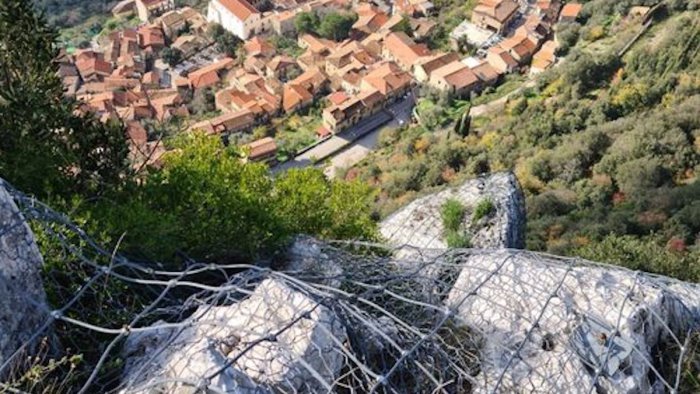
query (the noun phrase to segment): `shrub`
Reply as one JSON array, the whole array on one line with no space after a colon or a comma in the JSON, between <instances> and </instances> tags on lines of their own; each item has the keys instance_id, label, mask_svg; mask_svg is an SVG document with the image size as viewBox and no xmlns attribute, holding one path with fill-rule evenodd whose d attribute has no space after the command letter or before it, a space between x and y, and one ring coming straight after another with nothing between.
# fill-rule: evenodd
<instances>
[{"instance_id":1,"label":"shrub","mask_svg":"<svg viewBox=\"0 0 700 394\"><path fill-rule=\"evenodd\" d=\"M470 237L466 234L458 231L448 231L445 236L447 245L450 248L467 248L471 247L471 241Z\"/></svg>"},{"instance_id":2,"label":"shrub","mask_svg":"<svg viewBox=\"0 0 700 394\"><path fill-rule=\"evenodd\" d=\"M145 184L134 189L124 201L114 204L104 203L97 214L106 231L115 239L125 232L121 248L128 254L149 260L172 261L181 255L204 261L250 261L283 245L290 236L301 233L333 239L374 237L375 225L370 217L373 194L368 186L354 182L328 181L318 169L291 170L272 178L266 166L253 163L243 164L236 149L222 147L219 139L199 134L188 134L176 140L176 150L165 155L162 169L152 169Z\"/></svg>"},{"instance_id":3,"label":"shrub","mask_svg":"<svg viewBox=\"0 0 700 394\"><path fill-rule=\"evenodd\" d=\"M491 199L487 198L480 201L477 205L473 214L473 223L489 215L494 211L495 207Z\"/></svg>"},{"instance_id":4,"label":"shrub","mask_svg":"<svg viewBox=\"0 0 700 394\"><path fill-rule=\"evenodd\" d=\"M458 201L454 199L448 199L442 206L441 212L441 216L444 228L448 231L452 231L454 232L458 231L464 217L465 209L463 205Z\"/></svg>"}]
</instances>

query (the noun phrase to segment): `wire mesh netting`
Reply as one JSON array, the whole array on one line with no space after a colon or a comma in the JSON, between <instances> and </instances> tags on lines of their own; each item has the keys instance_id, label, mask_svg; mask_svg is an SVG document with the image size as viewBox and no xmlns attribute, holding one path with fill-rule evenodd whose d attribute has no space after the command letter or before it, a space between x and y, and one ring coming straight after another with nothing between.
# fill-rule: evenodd
<instances>
[{"instance_id":1,"label":"wire mesh netting","mask_svg":"<svg viewBox=\"0 0 700 394\"><path fill-rule=\"evenodd\" d=\"M262 393L268 392L417 393L512 392L688 392L697 389L698 360L695 354L700 293L696 285L581 260L515 250L429 250L356 242L322 242L300 236L281 258L257 264L214 264L191 262L176 271L154 263L132 261L98 244L67 217L3 183L11 198L0 198L2 264L0 292L8 295L0 306L3 323L0 373L3 390L15 392ZM30 286L38 282L38 275L8 276L8 263L27 273L38 262L24 219L34 231L44 253L43 290Z\"/></svg>"}]
</instances>

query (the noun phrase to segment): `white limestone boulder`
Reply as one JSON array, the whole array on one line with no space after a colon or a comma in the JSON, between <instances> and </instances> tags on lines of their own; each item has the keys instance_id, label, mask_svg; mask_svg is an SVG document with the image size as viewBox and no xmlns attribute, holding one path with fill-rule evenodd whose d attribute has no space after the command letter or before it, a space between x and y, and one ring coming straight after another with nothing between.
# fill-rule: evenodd
<instances>
[{"instance_id":1,"label":"white limestone boulder","mask_svg":"<svg viewBox=\"0 0 700 394\"><path fill-rule=\"evenodd\" d=\"M32 232L5 187L4 181L0 178L0 365L4 364L12 357L4 371L0 371L0 376L8 372L19 360L23 361L26 355L32 353L38 340L47 334L43 333L32 342L32 336L37 333L48 318L48 308L40 274L43 261Z\"/></svg>"},{"instance_id":2,"label":"white limestone boulder","mask_svg":"<svg viewBox=\"0 0 700 394\"><path fill-rule=\"evenodd\" d=\"M447 303L456 314L456 320L481 334L481 371L476 392L491 392L516 393L591 392L624 393L669 392L675 383L675 372L665 377L658 360L661 354L673 362L682 343L677 341L692 327L698 328L700 291L698 286L592 264L578 265L569 260L541 256L533 253L503 250L496 252L476 252L464 262L462 271L448 297Z\"/></svg>"},{"instance_id":3,"label":"white limestone boulder","mask_svg":"<svg viewBox=\"0 0 700 394\"><path fill-rule=\"evenodd\" d=\"M213 389L229 393L300 392L329 392L344 362L342 350L346 337L343 327L331 311L301 293L274 279L265 279L249 297L236 304L228 306L202 306L182 324L175 327L157 323L152 330L130 335L124 349L126 360L123 383L127 387L122 392L137 393L162 392L176 392L180 390L190 390L194 387Z\"/></svg>"},{"instance_id":4,"label":"white limestone boulder","mask_svg":"<svg viewBox=\"0 0 700 394\"><path fill-rule=\"evenodd\" d=\"M329 286L336 287L340 286L341 280L343 274L342 261L344 256L337 253L328 254L326 250L328 246L327 244L309 236L297 236L292 243L285 254L285 260L282 267L280 267L282 271L306 281L314 283L321 283Z\"/></svg>"},{"instance_id":5,"label":"white limestone boulder","mask_svg":"<svg viewBox=\"0 0 700 394\"><path fill-rule=\"evenodd\" d=\"M448 189L417 199L391 215L380 223L380 232L390 246L403 247L406 251L412 248L429 249L442 249L447 248L441 216L441 210L446 201L454 199L460 202L466 209L462 227L470 233L471 245L476 248L496 249L501 248L523 248L526 216L524 196L515 176L509 172L502 172L467 181L460 186ZM494 211L476 223L472 223L473 213L477 205L487 199L493 203Z\"/></svg>"}]
</instances>

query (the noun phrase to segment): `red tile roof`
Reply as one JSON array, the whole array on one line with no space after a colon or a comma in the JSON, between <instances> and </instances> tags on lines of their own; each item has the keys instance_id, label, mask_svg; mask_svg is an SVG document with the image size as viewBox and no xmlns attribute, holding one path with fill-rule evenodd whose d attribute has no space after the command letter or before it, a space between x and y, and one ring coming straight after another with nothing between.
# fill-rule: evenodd
<instances>
[{"instance_id":1,"label":"red tile roof","mask_svg":"<svg viewBox=\"0 0 700 394\"><path fill-rule=\"evenodd\" d=\"M455 61L436 70L434 74L439 78L442 78L456 90L460 90L474 85L478 83L479 79L474 72L473 72L464 64L459 61Z\"/></svg>"},{"instance_id":2,"label":"red tile roof","mask_svg":"<svg viewBox=\"0 0 700 394\"><path fill-rule=\"evenodd\" d=\"M270 137L267 137L257 140L245 145L245 148L249 149L248 159L253 160L260 159L275 153L277 151L277 147L276 143L274 139Z\"/></svg>"},{"instance_id":3,"label":"red tile roof","mask_svg":"<svg viewBox=\"0 0 700 394\"><path fill-rule=\"evenodd\" d=\"M329 95L327 98L333 105L339 105L348 99L348 95L344 92L342 91L338 91Z\"/></svg>"},{"instance_id":4,"label":"red tile roof","mask_svg":"<svg viewBox=\"0 0 700 394\"><path fill-rule=\"evenodd\" d=\"M309 102L313 100L313 95L308 91L300 86L292 84L288 84L284 86L283 99L283 106L284 110L288 112L294 109L298 106Z\"/></svg>"},{"instance_id":5,"label":"red tile roof","mask_svg":"<svg viewBox=\"0 0 700 394\"><path fill-rule=\"evenodd\" d=\"M219 80L218 72L223 69L227 68L234 64L234 60L228 57L219 61L189 73L188 78L190 84L195 88L199 88L209 86L216 84Z\"/></svg>"},{"instance_id":6,"label":"red tile roof","mask_svg":"<svg viewBox=\"0 0 700 394\"><path fill-rule=\"evenodd\" d=\"M385 95L389 95L395 91L405 89L411 84L412 80L411 75L402 70L393 62L384 62L370 72L363 78L363 82L371 86L380 92Z\"/></svg>"},{"instance_id":7,"label":"red tile roof","mask_svg":"<svg viewBox=\"0 0 700 394\"><path fill-rule=\"evenodd\" d=\"M252 6L248 1L244 0L218 0L223 6L238 18L243 21L244 21L252 15L260 12Z\"/></svg>"},{"instance_id":8,"label":"red tile roof","mask_svg":"<svg viewBox=\"0 0 700 394\"><path fill-rule=\"evenodd\" d=\"M501 74L487 62L485 60L484 62L476 66L471 69L478 78L482 81L488 84L496 82Z\"/></svg>"},{"instance_id":9,"label":"red tile roof","mask_svg":"<svg viewBox=\"0 0 700 394\"><path fill-rule=\"evenodd\" d=\"M431 55L429 50L424 44L417 44L403 32L395 32L388 35L385 40L385 47L393 56L400 63L405 66L412 66L420 57Z\"/></svg>"},{"instance_id":10,"label":"red tile roof","mask_svg":"<svg viewBox=\"0 0 700 394\"><path fill-rule=\"evenodd\" d=\"M518 8L517 2L510 0L481 0L474 9L473 12L488 15L503 24Z\"/></svg>"},{"instance_id":11,"label":"red tile roof","mask_svg":"<svg viewBox=\"0 0 700 394\"><path fill-rule=\"evenodd\" d=\"M270 56L275 53L275 49L270 43L263 39L257 36L245 42L244 47L245 51L248 56L258 56L256 55Z\"/></svg>"},{"instance_id":12,"label":"red tile roof","mask_svg":"<svg viewBox=\"0 0 700 394\"><path fill-rule=\"evenodd\" d=\"M76 61L76 65L82 77L85 78L92 74L96 74L106 76L110 75L112 71L112 67L110 63L106 62L97 58L90 58L88 59Z\"/></svg>"},{"instance_id":13,"label":"red tile roof","mask_svg":"<svg viewBox=\"0 0 700 394\"><path fill-rule=\"evenodd\" d=\"M560 13L560 16L566 18L572 18L570 19L576 18L581 11L582 9L582 5L577 3L566 3L568 4L564 5Z\"/></svg>"}]
</instances>

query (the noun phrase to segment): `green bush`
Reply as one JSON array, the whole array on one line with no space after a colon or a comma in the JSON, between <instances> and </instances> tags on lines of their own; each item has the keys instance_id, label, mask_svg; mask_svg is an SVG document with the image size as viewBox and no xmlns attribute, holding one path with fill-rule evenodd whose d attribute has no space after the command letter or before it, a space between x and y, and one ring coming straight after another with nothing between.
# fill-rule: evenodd
<instances>
[{"instance_id":1,"label":"green bush","mask_svg":"<svg viewBox=\"0 0 700 394\"><path fill-rule=\"evenodd\" d=\"M489 215L494 211L495 207L491 199L485 198L478 203L474 211L473 216L473 222L476 222L485 217Z\"/></svg>"},{"instance_id":2,"label":"green bush","mask_svg":"<svg viewBox=\"0 0 700 394\"><path fill-rule=\"evenodd\" d=\"M441 216L444 228L448 231L458 231L462 223L463 217L464 219L465 210L464 206L458 201L454 199L449 199L442 205L441 212Z\"/></svg>"},{"instance_id":3,"label":"green bush","mask_svg":"<svg viewBox=\"0 0 700 394\"><path fill-rule=\"evenodd\" d=\"M448 248L467 248L471 247L471 241L470 237L466 234L458 231L448 231L445 237Z\"/></svg>"},{"instance_id":4,"label":"green bush","mask_svg":"<svg viewBox=\"0 0 700 394\"><path fill-rule=\"evenodd\" d=\"M177 262L180 256L206 261L251 261L260 256L272 253L292 236L301 233L332 239L360 238L373 239L376 235L376 225L371 216L374 195L370 187L357 182L329 181L319 169L292 170L273 178L265 165L253 163L243 164L236 148L223 148L219 139L201 134L187 134L177 139L174 145L178 149L167 154L161 169L152 169L143 185L135 186L118 201L100 204L89 212L103 226L99 231L108 234L110 239L118 239L123 233L122 252L146 260Z\"/></svg>"}]
</instances>

